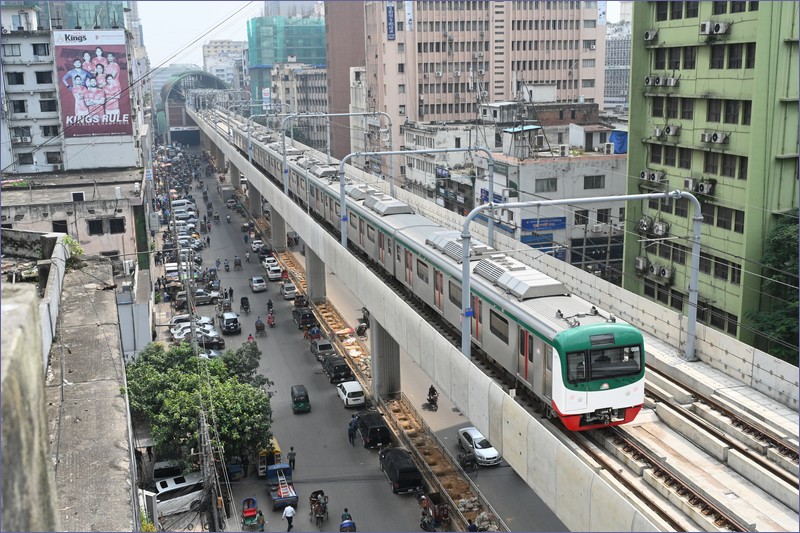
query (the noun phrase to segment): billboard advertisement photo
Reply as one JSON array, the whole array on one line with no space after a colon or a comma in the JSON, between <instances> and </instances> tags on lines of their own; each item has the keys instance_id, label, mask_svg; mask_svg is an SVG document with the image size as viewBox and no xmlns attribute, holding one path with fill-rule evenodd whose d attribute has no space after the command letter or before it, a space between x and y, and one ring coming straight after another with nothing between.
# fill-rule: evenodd
<instances>
[{"instance_id":1,"label":"billboard advertisement photo","mask_svg":"<svg viewBox=\"0 0 800 533\"><path fill-rule=\"evenodd\" d=\"M132 135L131 105L129 87L128 64L124 30L70 30L53 32L55 57L59 90L59 98L65 138L125 135Z\"/></svg>"}]
</instances>

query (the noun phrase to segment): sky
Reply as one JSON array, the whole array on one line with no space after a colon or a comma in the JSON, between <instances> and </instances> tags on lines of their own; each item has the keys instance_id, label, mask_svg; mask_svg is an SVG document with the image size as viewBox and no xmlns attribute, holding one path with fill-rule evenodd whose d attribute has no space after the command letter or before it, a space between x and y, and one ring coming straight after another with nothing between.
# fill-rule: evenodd
<instances>
[{"instance_id":1,"label":"sky","mask_svg":"<svg viewBox=\"0 0 800 533\"><path fill-rule=\"evenodd\" d=\"M140 17L143 25L144 41L152 67L166 66L172 63L193 63L202 67L202 45L209 40L218 39L247 40L246 24L249 19L260 15L263 5L262 1L175 1L140 0L138 4ZM607 16L610 22L618 21L619 15L619 2L609 1Z\"/></svg>"}]
</instances>

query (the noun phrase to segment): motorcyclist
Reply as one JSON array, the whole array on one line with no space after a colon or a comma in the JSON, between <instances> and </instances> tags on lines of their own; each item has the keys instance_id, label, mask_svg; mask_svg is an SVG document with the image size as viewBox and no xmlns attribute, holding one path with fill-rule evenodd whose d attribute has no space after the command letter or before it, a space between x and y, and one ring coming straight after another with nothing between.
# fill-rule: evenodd
<instances>
[{"instance_id":1,"label":"motorcyclist","mask_svg":"<svg viewBox=\"0 0 800 533\"><path fill-rule=\"evenodd\" d=\"M273 308L273 303L271 299L268 299L267 306L268 311L271 313Z\"/></svg>"},{"instance_id":2,"label":"motorcyclist","mask_svg":"<svg viewBox=\"0 0 800 533\"><path fill-rule=\"evenodd\" d=\"M245 257L246 262L249 263L250 261L250 256L249 252L246 252Z\"/></svg>"},{"instance_id":3,"label":"motorcyclist","mask_svg":"<svg viewBox=\"0 0 800 533\"><path fill-rule=\"evenodd\" d=\"M270 327L274 327L275 322L274 321L274 316L270 311L270 313L268 316L267 323L268 323Z\"/></svg>"},{"instance_id":4,"label":"motorcyclist","mask_svg":"<svg viewBox=\"0 0 800 533\"><path fill-rule=\"evenodd\" d=\"M230 267L229 260L226 258L224 261L224 267L226 271L229 271Z\"/></svg>"},{"instance_id":5,"label":"motorcyclist","mask_svg":"<svg viewBox=\"0 0 800 533\"><path fill-rule=\"evenodd\" d=\"M261 318L260 316L256 319L255 323L257 331L259 328L260 327L264 325L264 323Z\"/></svg>"},{"instance_id":6,"label":"motorcyclist","mask_svg":"<svg viewBox=\"0 0 800 533\"><path fill-rule=\"evenodd\" d=\"M229 224L231 221L231 217L230 215L226 215L226 220Z\"/></svg>"},{"instance_id":7,"label":"motorcyclist","mask_svg":"<svg viewBox=\"0 0 800 533\"><path fill-rule=\"evenodd\" d=\"M429 387L428 394L428 398L433 398L437 396L438 396L438 392L434 385L432 385Z\"/></svg>"},{"instance_id":8,"label":"motorcyclist","mask_svg":"<svg viewBox=\"0 0 800 533\"><path fill-rule=\"evenodd\" d=\"M219 269L221 264L220 258L218 256L216 259L216 268Z\"/></svg>"},{"instance_id":9,"label":"motorcyclist","mask_svg":"<svg viewBox=\"0 0 800 533\"><path fill-rule=\"evenodd\" d=\"M247 341L248 342L255 342L255 340L251 332L248 336Z\"/></svg>"}]
</instances>

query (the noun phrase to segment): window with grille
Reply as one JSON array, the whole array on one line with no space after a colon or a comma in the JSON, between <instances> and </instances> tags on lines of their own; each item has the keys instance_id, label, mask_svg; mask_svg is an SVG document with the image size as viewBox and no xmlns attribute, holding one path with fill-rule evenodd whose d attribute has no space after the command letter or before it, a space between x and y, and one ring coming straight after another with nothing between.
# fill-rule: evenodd
<instances>
[{"instance_id":1,"label":"window with grille","mask_svg":"<svg viewBox=\"0 0 800 533\"><path fill-rule=\"evenodd\" d=\"M24 85L24 73L20 72L6 72L7 81L8 85Z\"/></svg>"}]
</instances>

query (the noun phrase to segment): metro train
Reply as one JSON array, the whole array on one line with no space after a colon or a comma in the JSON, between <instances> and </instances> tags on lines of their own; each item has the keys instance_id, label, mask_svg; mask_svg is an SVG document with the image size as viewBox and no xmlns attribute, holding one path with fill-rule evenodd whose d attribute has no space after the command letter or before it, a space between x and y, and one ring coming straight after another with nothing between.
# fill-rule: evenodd
<instances>
[{"instance_id":1,"label":"metro train","mask_svg":"<svg viewBox=\"0 0 800 533\"><path fill-rule=\"evenodd\" d=\"M564 284L474 239L471 245L471 298L474 315L470 318L473 343L515 380L517 388L528 388L550 417L558 417L568 430L578 431L624 424L636 418L644 401L645 375L645 350L641 331L603 310L601 306L570 294ZM411 206L367 185L347 180L348 242L404 286L406 290L458 330L461 323L461 233L436 224L414 212ZM338 168L315 160L296 148L288 148L289 189L295 199L327 222L338 236L340 224ZM261 128L252 138L253 162L273 176L282 176L282 154L278 136ZM238 120L232 136L237 148L247 154L247 131Z\"/></svg>"}]
</instances>

